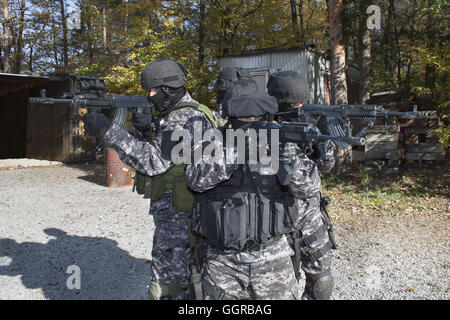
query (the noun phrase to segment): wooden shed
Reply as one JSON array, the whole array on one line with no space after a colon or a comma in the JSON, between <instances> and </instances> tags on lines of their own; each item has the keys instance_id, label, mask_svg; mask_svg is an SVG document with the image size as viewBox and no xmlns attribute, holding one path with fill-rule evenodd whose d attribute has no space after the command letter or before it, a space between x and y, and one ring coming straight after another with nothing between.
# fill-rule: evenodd
<instances>
[{"instance_id":1,"label":"wooden shed","mask_svg":"<svg viewBox=\"0 0 450 320\"><path fill-rule=\"evenodd\" d=\"M68 104L36 104L27 102L29 97L39 97L42 89L46 90L48 97L59 98L63 92L72 92L72 83L70 75L53 75L49 76L6 74L0 74L0 159L13 158L29 158L62 161L67 162L84 159L89 156L89 144L89 140L83 145L85 138L81 137L77 129L78 125L74 123L73 108Z\"/></svg>"}]
</instances>

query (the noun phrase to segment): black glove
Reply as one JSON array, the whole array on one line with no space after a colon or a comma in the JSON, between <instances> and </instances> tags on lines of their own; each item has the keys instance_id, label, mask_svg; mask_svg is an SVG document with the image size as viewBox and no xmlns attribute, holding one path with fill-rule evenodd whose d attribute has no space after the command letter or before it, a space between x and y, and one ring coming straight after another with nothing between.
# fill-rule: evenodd
<instances>
[{"instance_id":1,"label":"black glove","mask_svg":"<svg viewBox=\"0 0 450 320\"><path fill-rule=\"evenodd\" d=\"M132 117L132 121L134 128L140 132L144 135L148 135L148 133L151 127L152 117L151 110L148 108L143 111L145 112L133 112Z\"/></svg>"},{"instance_id":2,"label":"black glove","mask_svg":"<svg viewBox=\"0 0 450 320\"><path fill-rule=\"evenodd\" d=\"M86 115L83 120L86 134L93 136L94 136L99 139L103 137L111 125L111 121L102 113L94 112L86 114Z\"/></svg>"}]
</instances>

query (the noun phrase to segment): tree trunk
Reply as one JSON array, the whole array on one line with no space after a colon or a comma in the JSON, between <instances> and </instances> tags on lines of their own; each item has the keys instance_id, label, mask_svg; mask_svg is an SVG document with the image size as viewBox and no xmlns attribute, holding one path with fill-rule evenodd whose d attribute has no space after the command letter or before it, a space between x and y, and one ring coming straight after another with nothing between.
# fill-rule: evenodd
<instances>
[{"instance_id":1,"label":"tree trunk","mask_svg":"<svg viewBox=\"0 0 450 320\"><path fill-rule=\"evenodd\" d=\"M389 79L395 79L395 64L393 50L394 52L393 37L393 27L394 23L392 3L390 0L387 10L387 22L384 30L383 31L384 36L385 60L385 68L388 75L385 81L386 86L390 86Z\"/></svg>"},{"instance_id":2,"label":"tree trunk","mask_svg":"<svg viewBox=\"0 0 450 320\"><path fill-rule=\"evenodd\" d=\"M346 68L346 52L342 37L343 25L341 15L343 11L343 0L329 0L330 39L331 51L331 96L332 104L348 104L347 93ZM352 148L350 147L345 150L338 149L337 147L335 155L336 163L334 171L339 174L345 171L351 167L352 159Z\"/></svg>"},{"instance_id":3,"label":"tree trunk","mask_svg":"<svg viewBox=\"0 0 450 320\"><path fill-rule=\"evenodd\" d=\"M102 9L102 40L103 48L106 53L108 52L107 37L107 26L106 13L106 1Z\"/></svg>"},{"instance_id":4,"label":"tree trunk","mask_svg":"<svg viewBox=\"0 0 450 320\"><path fill-rule=\"evenodd\" d=\"M53 49L53 53L55 64L55 71L60 72L59 62L57 40L57 31L56 31L58 28L57 23L56 23L54 18L56 15L54 6L53 5L49 8L51 8L51 31L52 41L51 41Z\"/></svg>"},{"instance_id":5,"label":"tree trunk","mask_svg":"<svg viewBox=\"0 0 450 320\"><path fill-rule=\"evenodd\" d=\"M34 72L33 67L33 47L31 44L30 49L29 56L28 65L28 69L31 71L29 72Z\"/></svg>"},{"instance_id":6,"label":"tree trunk","mask_svg":"<svg viewBox=\"0 0 450 320\"><path fill-rule=\"evenodd\" d=\"M92 16L89 16L89 20L87 25L88 31L87 37L88 39L88 60L91 65L94 61L94 59L95 43L92 35L94 34L94 30Z\"/></svg>"},{"instance_id":7,"label":"tree trunk","mask_svg":"<svg viewBox=\"0 0 450 320\"><path fill-rule=\"evenodd\" d=\"M410 25L410 31L408 36L414 45L415 44L417 39L416 31L416 20L417 4L417 0L413 0L413 5L412 14L410 20L411 24ZM407 68L407 72L405 80L405 84L406 88L410 89L411 87L411 77L413 69L413 65L412 58L409 54L409 56Z\"/></svg>"},{"instance_id":8,"label":"tree trunk","mask_svg":"<svg viewBox=\"0 0 450 320\"><path fill-rule=\"evenodd\" d=\"M24 27L25 21L24 17L25 13L25 0L22 0L21 3L19 21L19 25L17 39L17 48L15 54L14 64L13 69L13 73L15 73L19 74L21 70L22 60L23 34Z\"/></svg>"},{"instance_id":9,"label":"tree trunk","mask_svg":"<svg viewBox=\"0 0 450 320\"><path fill-rule=\"evenodd\" d=\"M2 6L2 11L4 20L3 25L3 45L4 51L3 68L3 72L7 73L9 70L9 52L10 48L9 43L9 31L8 22L9 18L8 7L8 1L6 0L1 0Z\"/></svg>"},{"instance_id":10,"label":"tree trunk","mask_svg":"<svg viewBox=\"0 0 450 320\"><path fill-rule=\"evenodd\" d=\"M124 43L125 49L128 45L128 36L127 34L128 30L129 12L128 0L125 0L125 12L124 31ZM123 60L125 64L126 64L128 60L129 54L127 51L124 55Z\"/></svg>"},{"instance_id":11,"label":"tree trunk","mask_svg":"<svg viewBox=\"0 0 450 320\"><path fill-rule=\"evenodd\" d=\"M330 38L331 42L331 66L332 104L347 104L347 92L345 47L342 37L342 21L341 14L343 10L343 0L330 0L329 3Z\"/></svg>"},{"instance_id":12,"label":"tree trunk","mask_svg":"<svg viewBox=\"0 0 450 320\"><path fill-rule=\"evenodd\" d=\"M304 23L303 3L303 0L299 0L299 9L298 9L300 20L300 36L301 42L302 44L306 44L305 28Z\"/></svg>"},{"instance_id":13,"label":"tree trunk","mask_svg":"<svg viewBox=\"0 0 450 320\"><path fill-rule=\"evenodd\" d=\"M428 13L426 22L427 30L426 36L427 38L427 47L428 51L432 51L434 50L435 42L435 36L433 30L433 15L430 13ZM434 65L432 64L428 64L426 65L425 74L425 84L426 88L428 88L433 91L435 88L436 69ZM427 6L430 7L431 5L431 1L429 0L427 2Z\"/></svg>"},{"instance_id":14,"label":"tree trunk","mask_svg":"<svg viewBox=\"0 0 450 320\"><path fill-rule=\"evenodd\" d=\"M199 17L199 31L198 37L199 35L198 42L198 63L200 68L202 68L204 63L205 53L205 47L204 43L205 39L205 29L206 9L205 0L201 0L203 1L200 1L200 5L199 10L200 8Z\"/></svg>"},{"instance_id":15,"label":"tree trunk","mask_svg":"<svg viewBox=\"0 0 450 320\"><path fill-rule=\"evenodd\" d=\"M65 13L65 7L64 0L60 0L61 20L62 27L63 33L63 73L67 73L69 61L68 60L68 38L67 33L68 35L67 28L67 23Z\"/></svg>"},{"instance_id":16,"label":"tree trunk","mask_svg":"<svg viewBox=\"0 0 450 320\"><path fill-rule=\"evenodd\" d=\"M394 0L389 0L390 4L390 6L389 10L392 16L393 28L393 33L395 41L395 59L397 78L397 82L398 86L401 86L402 81L401 68L402 68L401 55L399 39L399 34L397 26L395 23L396 20L397 22L397 18L395 10L395 4Z\"/></svg>"},{"instance_id":17,"label":"tree trunk","mask_svg":"<svg viewBox=\"0 0 450 320\"><path fill-rule=\"evenodd\" d=\"M294 35L295 35L296 43L300 43L301 39L298 22L297 10L297 6L298 6L297 0L290 0L291 14L291 18Z\"/></svg>"},{"instance_id":18,"label":"tree trunk","mask_svg":"<svg viewBox=\"0 0 450 320\"><path fill-rule=\"evenodd\" d=\"M370 5L367 0L366 1L362 1L359 10L359 15L361 18L359 22L359 44L358 46L360 66L360 103L365 104L370 98L370 71L371 49L371 33L367 26L367 19L368 17L366 13L367 7Z\"/></svg>"}]
</instances>

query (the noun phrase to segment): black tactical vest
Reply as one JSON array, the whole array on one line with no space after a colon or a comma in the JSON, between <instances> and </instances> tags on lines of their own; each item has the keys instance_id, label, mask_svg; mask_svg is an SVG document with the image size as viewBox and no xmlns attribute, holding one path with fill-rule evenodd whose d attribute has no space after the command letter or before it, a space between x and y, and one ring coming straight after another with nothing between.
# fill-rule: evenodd
<instances>
[{"instance_id":1,"label":"black tactical vest","mask_svg":"<svg viewBox=\"0 0 450 320\"><path fill-rule=\"evenodd\" d=\"M196 201L193 212L193 232L205 239L206 244L228 252L233 252L257 250L279 238L284 234L292 233L293 221L297 221L294 197L288 192L288 186L283 186L279 181L277 175L261 175L254 165L243 164L238 166L229 180L223 182L207 192L195 196Z\"/></svg>"}]
</instances>

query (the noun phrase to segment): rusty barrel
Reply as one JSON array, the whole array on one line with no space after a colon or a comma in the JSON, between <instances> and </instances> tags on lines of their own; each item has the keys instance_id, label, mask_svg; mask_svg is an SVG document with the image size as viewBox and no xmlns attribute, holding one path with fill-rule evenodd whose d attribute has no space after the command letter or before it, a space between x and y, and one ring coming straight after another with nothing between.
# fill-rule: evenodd
<instances>
[{"instance_id":1,"label":"rusty barrel","mask_svg":"<svg viewBox=\"0 0 450 320\"><path fill-rule=\"evenodd\" d=\"M131 168L123 163L120 159L117 152L111 148L106 148L106 186L114 188L117 187L126 187L132 185Z\"/></svg>"}]
</instances>

